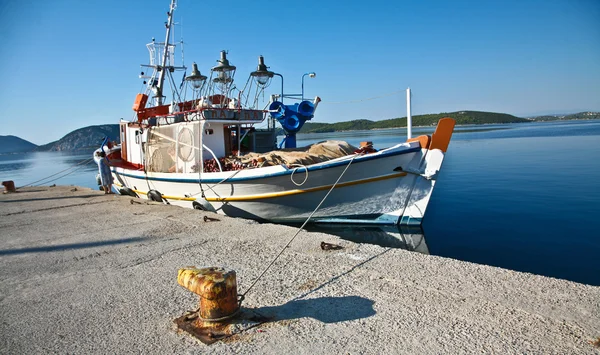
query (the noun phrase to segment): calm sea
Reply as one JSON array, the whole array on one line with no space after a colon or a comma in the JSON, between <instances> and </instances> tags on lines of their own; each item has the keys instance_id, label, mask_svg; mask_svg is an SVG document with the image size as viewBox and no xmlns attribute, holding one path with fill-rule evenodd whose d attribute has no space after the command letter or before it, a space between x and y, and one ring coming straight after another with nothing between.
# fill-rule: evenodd
<instances>
[{"instance_id":1,"label":"calm sea","mask_svg":"<svg viewBox=\"0 0 600 355\"><path fill-rule=\"evenodd\" d=\"M472 126L457 127L448 151L423 224L423 232L431 254L596 285L600 284L600 120ZM73 170L65 170L91 156L60 153L30 153L0 156L0 180L14 180L18 187L56 173L55 177L39 182L46 184L76 185L96 188L95 178L97 167L93 162L80 165ZM375 148L382 149L406 138L405 129L384 130L298 135L298 146L329 139L345 140L355 145L364 140L373 141ZM431 133L434 128L415 128L412 135Z\"/></svg>"}]
</instances>

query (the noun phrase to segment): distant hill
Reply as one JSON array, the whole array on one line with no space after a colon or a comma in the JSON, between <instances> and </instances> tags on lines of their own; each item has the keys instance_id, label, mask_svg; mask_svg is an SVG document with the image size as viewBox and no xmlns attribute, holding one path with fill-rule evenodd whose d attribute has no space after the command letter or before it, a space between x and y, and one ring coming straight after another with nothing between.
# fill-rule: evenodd
<instances>
[{"instance_id":1,"label":"distant hill","mask_svg":"<svg viewBox=\"0 0 600 355\"><path fill-rule=\"evenodd\" d=\"M108 136L110 140L119 142L119 124L108 124L81 128L69 133L59 140L39 146L14 136L0 136L0 153L31 151L67 151L96 149L101 143L104 137ZM526 119L502 113L475 111L458 111L455 112L420 115L413 116L413 126L428 126L435 125L440 118L447 117L454 118L458 124L479 124L512 123L555 120L590 119L600 119L600 112L586 112L564 115L551 115L532 117ZM320 133L342 131L379 129L406 127L406 117L375 121L363 119L332 123L308 122L301 129L300 133ZM284 134L282 129L278 127L277 134Z\"/></svg>"},{"instance_id":2,"label":"distant hill","mask_svg":"<svg viewBox=\"0 0 600 355\"><path fill-rule=\"evenodd\" d=\"M36 151L65 151L90 150L98 148L107 135L111 141L119 141L119 124L108 124L104 125L90 126L78 129L69 133L59 140L37 147Z\"/></svg>"},{"instance_id":3,"label":"distant hill","mask_svg":"<svg viewBox=\"0 0 600 355\"><path fill-rule=\"evenodd\" d=\"M435 125L441 118L448 117L454 118L457 124L481 124L504 123L511 123L530 122L531 120L517 117L512 115L501 113L474 111L459 111L455 112L434 114L418 115L412 117L412 122L413 126L428 126ZM365 119L331 123L307 122L300 131L302 133L319 133L340 131L357 130L382 129L389 128L406 127L406 117L398 118L377 121L365 120Z\"/></svg>"},{"instance_id":4,"label":"distant hill","mask_svg":"<svg viewBox=\"0 0 600 355\"><path fill-rule=\"evenodd\" d=\"M583 112L571 114L562 115L558 114L554 115L549 115L530 117L530 120L537 121L544 121L567 120L571 120L594 119L600 119L600 112L596 112L586 111L588 112Z\"/></svg>"},{"instance_id":5,"label":"distant hill","mask_svg":"<svg viewBox=\"0 0 600 355\"><path fill-rule=\"evenodd\" d=\"M35 144L15 136L9 135L7 136L0 136L0 154L9 153L15 153L32 151L38 146Z\"/></svg>"}]
</instances>

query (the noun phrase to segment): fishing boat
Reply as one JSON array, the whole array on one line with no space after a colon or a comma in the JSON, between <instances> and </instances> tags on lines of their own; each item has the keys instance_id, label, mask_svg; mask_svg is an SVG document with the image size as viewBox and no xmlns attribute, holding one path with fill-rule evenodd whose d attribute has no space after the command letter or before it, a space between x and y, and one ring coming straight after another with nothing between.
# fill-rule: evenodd
<instances>
[{"instance_id":1,"label":"fishing boat","mask_svg":"<svg viewBox=\"0 0 600 355\"><path fill-rule=\"evenodd\" d=\"M283 75L270 71L263 56L259 56L257 70L250 73L242 89L234 84L236 67L230 63L224 50L208 75L202 75L195 62L188 76L185 64L176 65L174 55L177 44L172 37L173 17L177 1L172 0L167 15L165 42L153 40L147 44L151 62L142 66L140 77L144 82L144 90L135 97L132 119L120 121L120 144L100 147L107 152L116 186L121 193L179 206L216 212L230 216L279 223L296 223L308 220L325 223L421 225L454 128L454 119L442 118L431 136L412 137L409 114L408 139L384 149L376 150L368 143L356 148L345 142L327 141L300 148L296 147L296 136L306 121L313 119L321 98L305 99L304 95L285 95L283 85ZM265 96L265 91L276 76L281 79L281 92ZM286 132L283 142L277 147L277 124ZM174 76L180 71L184 72L182 81Z\"/></svg>"}]
</instances>

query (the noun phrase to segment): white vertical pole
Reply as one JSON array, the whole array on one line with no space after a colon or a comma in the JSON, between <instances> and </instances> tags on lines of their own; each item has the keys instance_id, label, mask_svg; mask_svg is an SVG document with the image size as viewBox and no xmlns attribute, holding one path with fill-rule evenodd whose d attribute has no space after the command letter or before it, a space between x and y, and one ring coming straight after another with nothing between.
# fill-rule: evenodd
<instances>
[{"instance_id":1,"label":"white vertical pole","mask_svg":"<svg viewBox=\"0 0 600 355\"><path fill-rule=\"evenodd\" d=\"M413 138L412 137L412 125L411 104L411 91L408 87L406 91L407 95L407 139Z\"/></svg>"},{"instance_id":2,"label":"white vertical pole","mask_svg":"<svg viewBox=\"0 0 600 355\"><path fill-rule=\"evenodd\" d=\"M169 46L170 36L173 20L173 14L176 7L176 0L171 0L170 8L168 14L168 20L166 26L166 35L164 48L163 55L161 63L161 70L159 76L159 82L157 88L156 99L157 107L163 104L162 98L165 75L167 70L166 66L169 55Z\"/></svg>"}]
</instances>

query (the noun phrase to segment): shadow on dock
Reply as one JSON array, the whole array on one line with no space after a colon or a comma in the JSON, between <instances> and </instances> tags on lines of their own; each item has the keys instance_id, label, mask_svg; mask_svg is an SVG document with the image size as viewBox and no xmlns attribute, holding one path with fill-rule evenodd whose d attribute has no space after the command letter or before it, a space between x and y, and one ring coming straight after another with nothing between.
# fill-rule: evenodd
<instances>
[{"instance_id":1,"label":"shadow on dock","mask_svg":"<svg viewBox=\"0 0 600 355\"><path fill-rule=\"evenodd\" d=\"M71 249L79 249L90 248L109 245L117 245L122 244L133 243L145 240L150 239L149 237L134 237L130 238L118 239L112 240L98 241L82 243L75 243L55 245L44 246L24 248L14 249L10 249L0 250L0 256L5 255L12 255L28 253L36 253L60 251Z\"/></svg>"},{"instance_id":2,"label":"shadow on dock","mask_svg":"<svg viewBox=\"0 0 600 355\"><path fill-rule=\"evenodd\" d=\"M270 307L263 307L255 310L261 314L267 316L275 321L290 320L308 317L326 323L335 323L365 318L373 316L377 313L373 308L374 301L363 297L355 296L343 296L341 297L324 297L312 299L298 300L293 300L283 305Z\"/></svg>"},{"instance_id":3,"label":"shadow on dock","mask_svg":"<svg viewBox=\"0 0 600 355\"><path fill-rule=\"evenodd\" d=\"M318 286L280 306L266 307L255 310L260 314L277 321L295 319L305 317L310 317L325 323L333 323L370 317L376 314L373 308L374 301L369 299L357 296L329 297L324 297L312 299L303 299L307 296L333 283L369 262L390 251L392 248L388 248L355 265L349 269L335 276Z\"/></svg>"},{"instance_id":4,"label":"shadow on dock","mask_svg":"<svg viewBox=\"0 0 600 355\"><path fill-rule=\"evenodd\" d=\"M424 233L421 227L392 225L394 226L347 224L309 224L304 228L310 232L321 232L338 236L343 239L357 243L365 243L378 245L384 247L395 248L422 253L423 254L430 254L428 246L427 246Z\"/></svg>"},{"instance_id":5,"label":"shadow on dock","mask_svg":"<svg viewBox=\"0 0 600 355\"><path fill-rule=\"evenodd\" d=\"M56 200L66 199L77 198L89 198L94 197L105 196L102 194L90 194L88 195L64 196L61 196L42 198L20 199L10 200L0 200L0 203L27 202L39 201ZM109 195L112 196L114 195Z\"/></svg>"}]
</instances>

